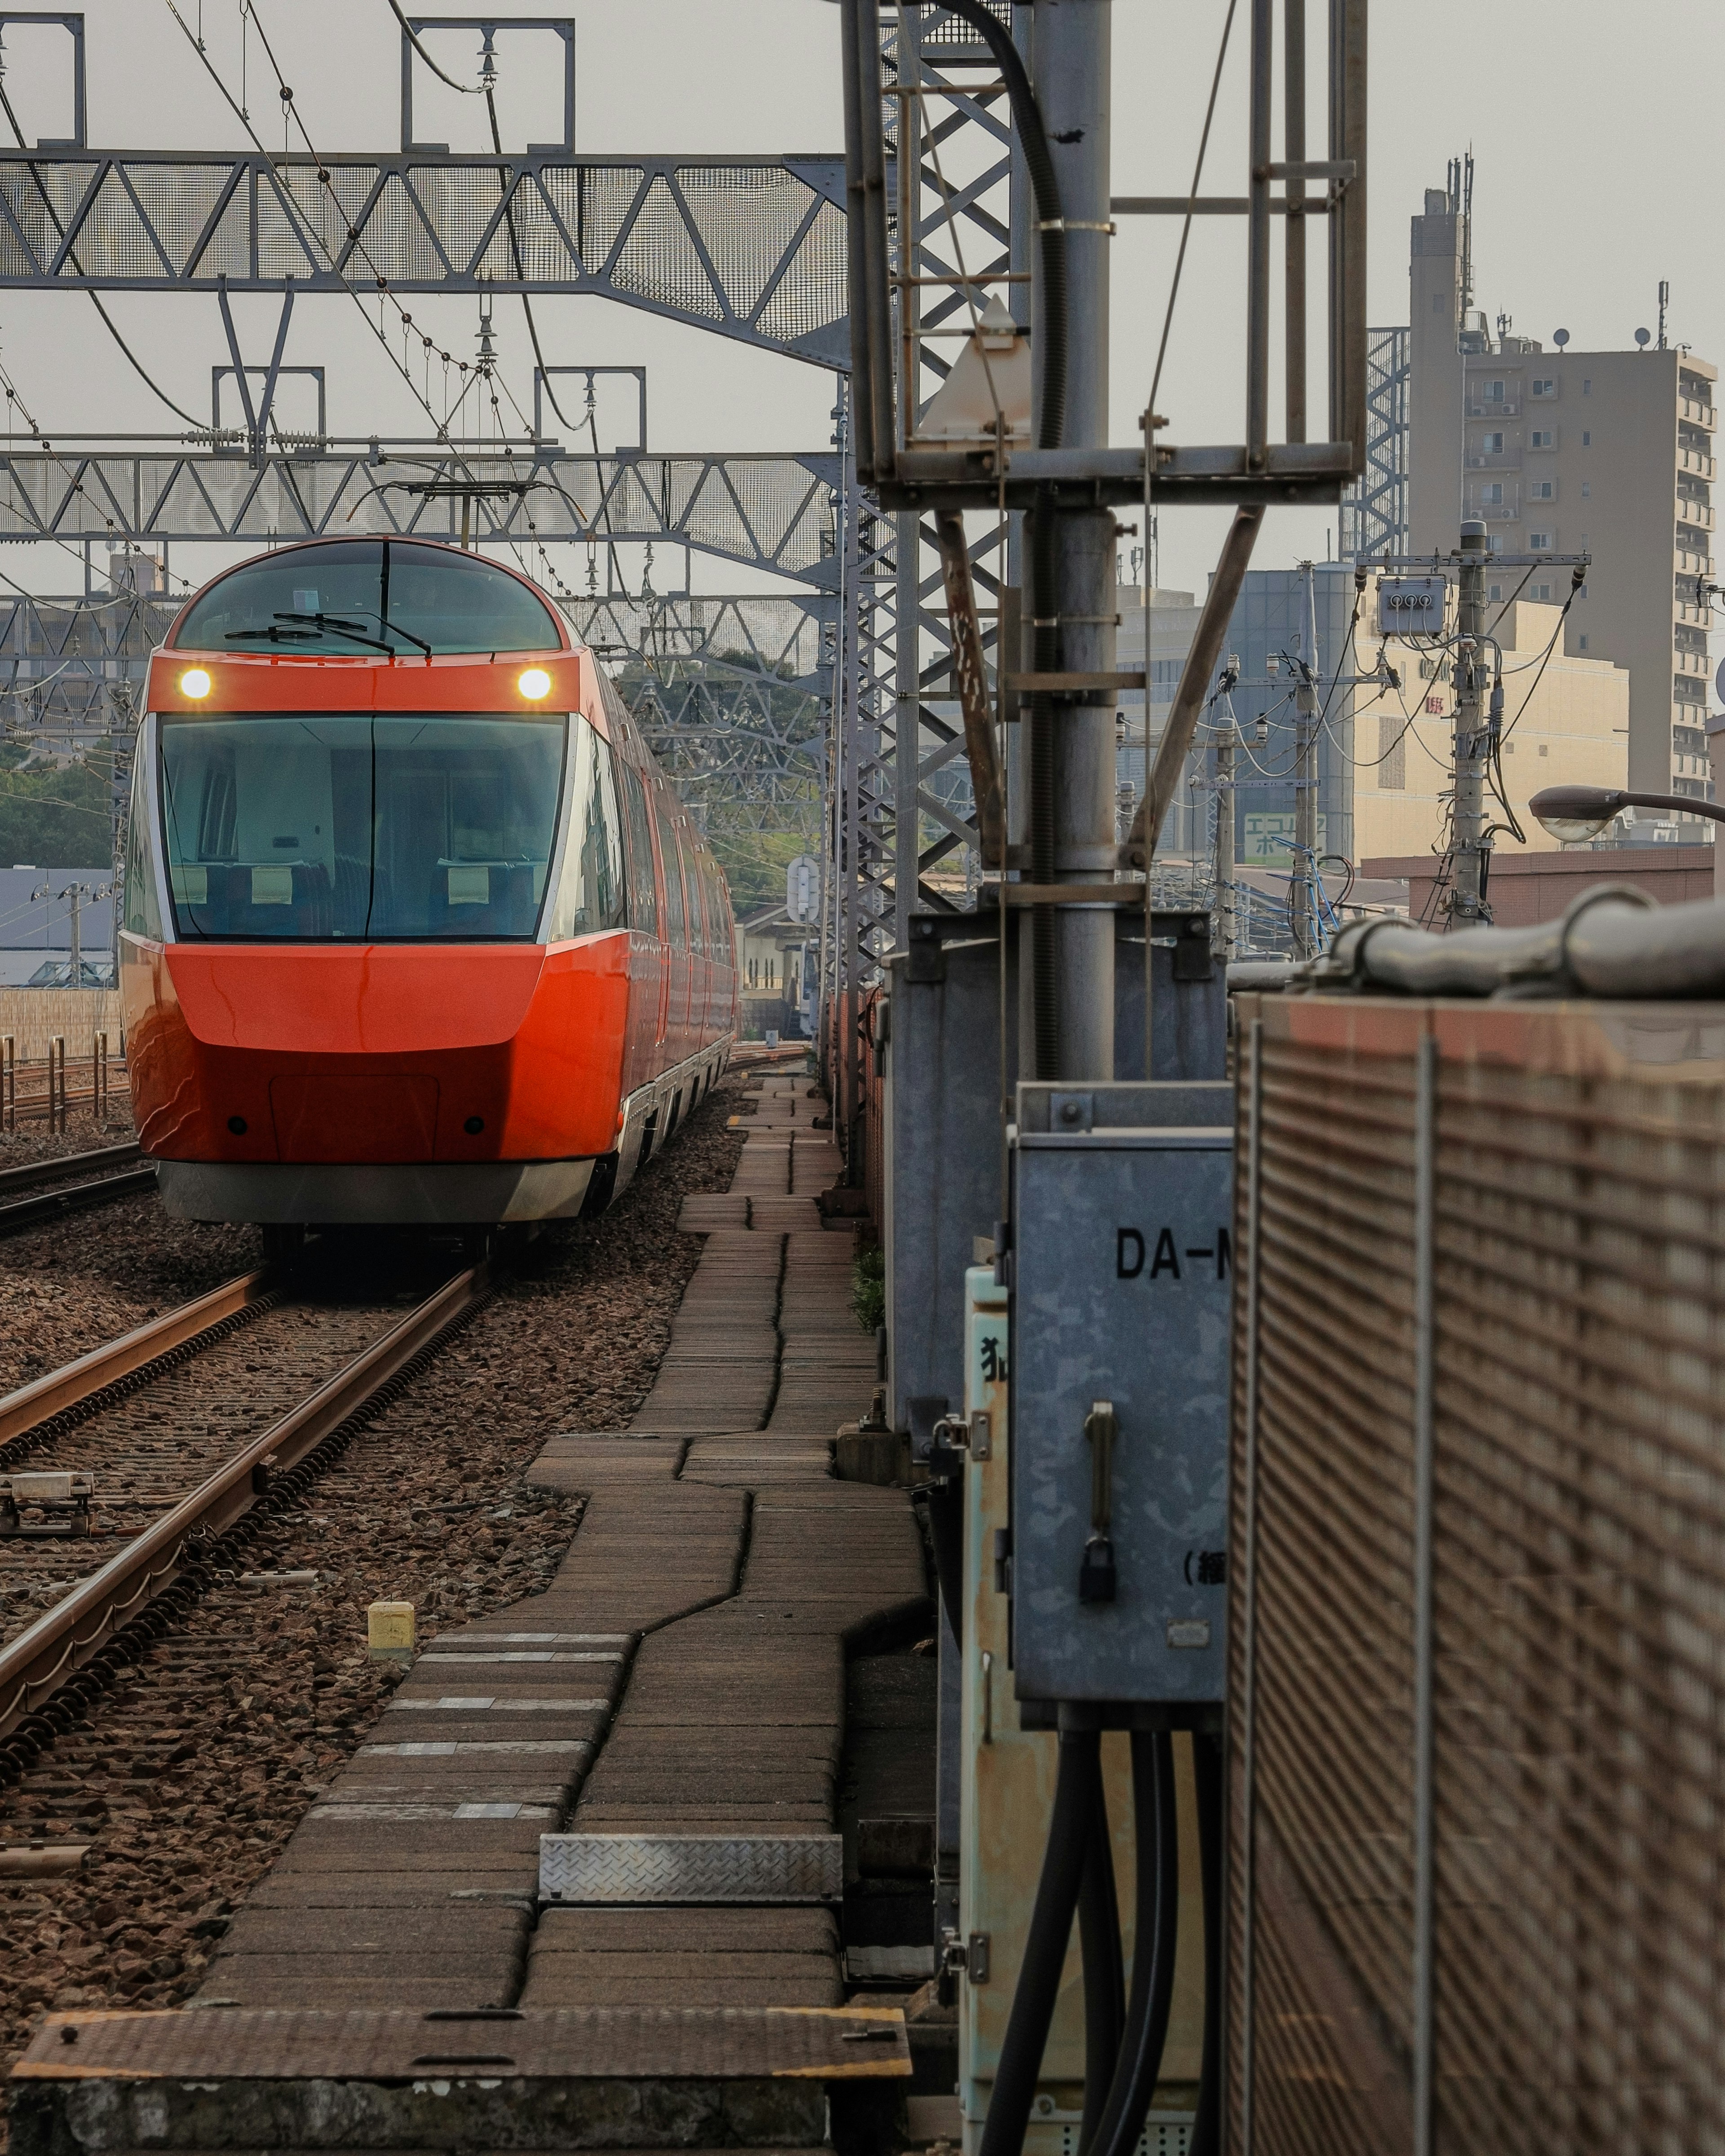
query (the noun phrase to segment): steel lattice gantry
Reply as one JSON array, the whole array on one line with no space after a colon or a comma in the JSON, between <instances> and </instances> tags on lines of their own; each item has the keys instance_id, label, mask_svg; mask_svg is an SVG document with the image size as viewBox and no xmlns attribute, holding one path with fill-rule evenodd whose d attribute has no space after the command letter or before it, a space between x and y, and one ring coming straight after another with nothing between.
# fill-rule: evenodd
<instances>
[{"instance_id":1,"label":"steel lattice gantry","mask_svg":"<svg viewBox=\"0 0 1725 2156\"><path fill-rule=\"evenodd\" d=\"M579 294L612 299L836 370L848 367L843 157L595 157L556 151L485 157L424 150L406 153L327 157L192 151L19 151L0 159L0 289L167 291L379 290L459 295L493 290Z\"/></svg>"},{"instance_id":2,"label":"steel lattice gantry","mask_svg":"<svg viewBox=\"0 0 1725 2156\"><path fill-rule=\"evenodd\" d=\"M836 653L837 595L677 597L565 598L562 603L578 635L613 667L612 678L691 808L710 832L797 829L817 845L828 776L828 747Z\"/></svg>"},{"instance_id":3,"label":"steel lattice gantry","mask_svg":"<svg viewBox=\"0 0 1725 2156\"><path fill-rule=\"evenodd\" d=\"M991 295L1004 299L1015 317L1028 321L1027 282L1013 247L1014 136L998 66L977 32L937 8L902 4L883 41L883 90L888 110L889 189L898 207L900 340L913 354L918 413L948 376L967 330ZM895 814L895 941L903 947L910 915L920 908L951 909L956 897L928 886L928 872L957 858L972 883L978 846L974 808L952 670L951 634L935 530L915 511L896 513ZM1000 587L1006 582L1003 522L992 521L968 542L988 658L994 658Z\"/></svg>"},{"instance_id":4,"label":"steel lattice gantry","mask_svg":"<svg viewBox=\"0 0 1725 2156\"><path fill-rule=\"evenodd\" d=\"M416 146L397 153L331 156L94 151L80 145L0 157L0 290L579 294L610 299L847 375L850 362L843 157L589 157L565 146L485 157ZM40 449L10 458L0 475L0 536L259 541L316 532L404 530L452 537L465 487L477 542L669 540L839 593L832 660L838 713L826 779L835 858L842 854L852 886L845 901L853 979L871 973L896 938L895 913L916 902L916 872L898 873L898 831L906 829L913 858L925 817L936 827L930 863L963 843L964 787L947 773L957 733L922 693L921 647L945 635L927 573L906 587L906 533L875 514L837 458L577 460L542 455L527 465L452 455L390 467L370 455L199 456L127 457ZM962 214L997 267L1004 230L968 178ZM983 91L954 109L973 120L999 94ZM532 480L520 495L483 493L485 481ZM908 668L916 726L900 725ZM963 305L950 295L930 313L938 321ZM920 567L915 523L907 557Z\"/></svg>"},{"instance_id":5,"label":"steel lattice gantry","mask_svg":"<svg viewBox=\"0 0 1725 2156\"><path fill-rule=\"evenodd\" d=\"M628 541L670 543L817 586L836 587L839 572L834 516L841 475L838 454L724 456L589 455L544 449L521 455L292 453L261 459L169 449L157 454L32 450L0 454L0 540L280 541L290 538L408 533L447 540L457 530L465 490L480 543Z\"/></svg>"},{"instance_id":6,"label":"steel lattice gantry","mask_svg":"<svg viewBox=\"0 0 1725 2156\"><path fill-rule=\"evenodd\" d=\"M837 593L675 597L649 593L562 597L559 602L578 637L614 669L613 678L696 812L711 830L793 827L816 844L825 788L836 643ZM106 598L0 597L0 712L13 740L66 746L130 731L151 651L163 639L182 600L125 592Z\"/></svg>"}]
</instances>

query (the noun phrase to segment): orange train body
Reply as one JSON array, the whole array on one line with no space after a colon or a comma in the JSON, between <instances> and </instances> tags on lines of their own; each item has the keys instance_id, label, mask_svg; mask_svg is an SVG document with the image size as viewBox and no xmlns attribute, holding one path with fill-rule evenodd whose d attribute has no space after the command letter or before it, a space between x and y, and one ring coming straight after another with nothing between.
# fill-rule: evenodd
<instances>
[{"instance_id":1,"label":"orange train body","mask_svg":"<svg viewBox=\"0 0 1725 2156\"><path fill-rule=\"evenodd\" d=\"M133 794L121 968L135 1117L170 1209L197 1217L309 1224L357 1221L475 1224L593 1210L609 1199L720 1074L736 1031L735 937L723 880L614 692L534 586L496 565L419 542L314 542L241 567L193 598L152 661ZM473 640L502 631L504 649L481 655L417 649L440 633ZM348 637L385 649L323 649ZM235 639L270 643L269 651L233 651Z\"/></svg>"}]
</instances>

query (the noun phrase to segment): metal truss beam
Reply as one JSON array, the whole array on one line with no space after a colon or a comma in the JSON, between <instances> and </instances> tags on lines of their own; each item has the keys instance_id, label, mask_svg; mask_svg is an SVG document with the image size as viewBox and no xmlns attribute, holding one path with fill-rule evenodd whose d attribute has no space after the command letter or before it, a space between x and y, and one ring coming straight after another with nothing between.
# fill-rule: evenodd
<instances>
[{"instance_id":1,"label":"metal truss beam","mask_svg":"<svg viewBox=\"0 0 1725 2156\"><path fill-rule=\"evenodd\" d=\"M1410 331L1405 326L1367 330L1365 471L1343 493L1340 511L1339 552L1342 559L1376 559L1406 552L1409 542L1409 481Z\"/></svg>"},{"instance_id":2,"label":"metal truss beam","mask_svg":"<svg viewBox=\"0 0 1725 2156\"><path fill-rule=\"evenodd\" d=\"M1023 284L966 286L962 278L999 279L1013 270L1014 141L1004 90L987 47L970 27L934 8L900 6L895 37L883 54L883 88L896 82L918 94L889 102L892 131L902 113L916 131L913 150L890 133L900 233L909 237L901 271L922 281L898 290L922 331L949 332L968 323L982 289L999 290L1016 318L1029 318ZM968 892L979 860L973 801L952 686L950 638L936 534L914 511L898 511L897 665L896 936L903 948L912 911L952 909L962 901L927 881L932 870L963 868ZM973 578L983 605L984 655L992 662L997 639L993 607L1006 579L999 523L993 521L970 541ZM947 375L961 346L929 334L912 338L917 413Z\"/></svg>"},{"instance_id":3,"label":"metal truss beam","mask_svg":"<svg viewBox=\"0 0 1725 2156\"><path fill-rule=\"evenodd\" d=\"M539 150L499 157L429 151L314 159L300 154L73 151L18 151L0 158L0 290L202 292L314 290L461 295L497 290L605 297L829 368L849 369L844 171L842 156L601 157Z\"/></svg>"},{"instance_id":4,"label":"metal truss beam","mask_svg":"<svg viewBox=\"0 0 1725 2156\"><path fill-rule=\"evenodd\" d=\"M34 451L0 456L0 541L275 542L294 538L408 533L448 541L458 536L465 508L478 543L665 542L819 587L836 589L838 459L832 452L796 455L587 455L557 451L501 458L467 455L404 459L313 452L269 456L254 467L244 456L175 452L151 454Z\"/></svg>"}]
</instances>

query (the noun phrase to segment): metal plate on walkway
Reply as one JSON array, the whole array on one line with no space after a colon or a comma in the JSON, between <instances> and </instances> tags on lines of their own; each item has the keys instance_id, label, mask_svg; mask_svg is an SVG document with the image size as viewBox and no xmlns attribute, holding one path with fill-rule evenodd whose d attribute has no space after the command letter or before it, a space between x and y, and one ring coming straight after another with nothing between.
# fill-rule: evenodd
<instances>
[{"instance_id":1,"label":"metal plate on walkway","mask_svg":"<svg viewBox=\"0 0 1725 2156\"><path fill-rule=\"evenodd\" d=\"M904 2077L911 2071L902 2016L895 2008L581 2008L431 2015L407 2012L229 2009L217 2012L74 2010L50 2015L13 2072L13 2082L342 2081L504 2081L712 2077L792 2078Z\"/></svg>"},{"instance_id":2,"label":"metal plate on walkway","mask_svg":"<svg viewBox=\"0 0 1725 2156\"><path fill-rule=\"evenodd\" d=\"M542 1902L571 1904L740 1903L754 1905L839 1901L844 1890L842 1836L835 1835L676 1835L569 1833L542 1835L539 1893Z\"/></svg>"}]
</instances>

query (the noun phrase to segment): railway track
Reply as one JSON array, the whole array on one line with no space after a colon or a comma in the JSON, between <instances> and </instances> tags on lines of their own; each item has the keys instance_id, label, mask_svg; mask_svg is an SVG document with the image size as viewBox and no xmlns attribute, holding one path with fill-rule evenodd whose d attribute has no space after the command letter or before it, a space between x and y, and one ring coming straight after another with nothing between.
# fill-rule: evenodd
<instances>
[{"instance_id":1,"label":"railway track","mask_svg":"<svg viewBox=\"0 0 1725 2156\"><path fill-rule=\"evenodd\" d=\"M490 1291L486 1267L465 1267L427 1289L424 1277L390 1295L374 1281L359 1294L336 1264L311 1261L292 1274L252 1271L0 1399L0 1783L18 1780L118 1674L165 1635L208 1587L236 1573L248 1532L299 1496L370 1414L390 1398L437 1342L480 1307Z\"/></svg>"},{"instance_id":2,"label":"railway track","mask_svg":"<svg viewBox=\"0 0 1725 2156\"><path fill-rule=\"evenodd\" d=\"M145 1162L136 1141L0 1170L0 1235L155 1188L157 1177L154 1162Z\"/></svg>"}]
</instances>

